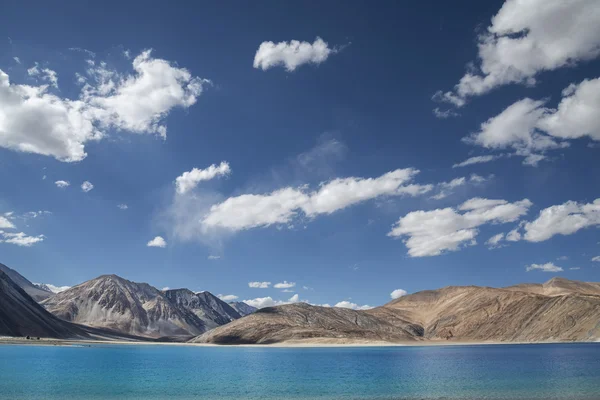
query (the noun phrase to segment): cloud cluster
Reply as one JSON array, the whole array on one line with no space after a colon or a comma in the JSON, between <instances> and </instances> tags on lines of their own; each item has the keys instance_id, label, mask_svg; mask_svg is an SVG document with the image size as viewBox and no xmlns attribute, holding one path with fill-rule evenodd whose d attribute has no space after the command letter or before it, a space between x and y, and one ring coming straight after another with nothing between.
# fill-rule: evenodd
<instances>
[{"instance_id":1,"label":"cloud cluster","mask_svg":"<svg viewBox=\"0 0 600 400\"><path fill-rule=\"evenodd\" d=\"M261 69L264 71L277 66L284 66L288 72L292 72L298 67L305 64L319 64L327 60L330 54L337 52L339 50L329 48L327 43L323 41L319 36L313 43L302 41L293 40L289 42L283 42L275 43L271 41L264 41L259 47L255 55L253 66L257 69Z\"/></svg>"},{"instance_id":2,"label":"cloud cluster","mask_svg":"<svg viewBox=\"0 0 600 400\"><path fill-rule=\"evenodd\" d=\"M297 188L291 187L283 188L267 194L246 194L229 198L222 202L211 206L209 212L202 220L202 224L208 228L221 228L233 231L237 231L259 227L264 227L276 224L288 224L301 211L310 218L323 214L330 214L353 205L382 196L396 196L421 194L432 189L432 185L405 185L419 172L415 169L407 168L389 172L377 178L359 178L355 177L339 178L321 184L318 190L310 192L304 187Z\"/></svg>"},{"instance_id":3,"label":"cloud cluster","mask_svg":"<svg viewBox=\"0 0 600 400\"><path fill-rule=\"evenodd\" d=\"M251 288L260 288L262 289L269 288L271 284L271 282L249 282L248 285Z\"/></svg>"},{"instance_id":4,"label":"cloud cluster","mask_svg":"<svg viewBox=\"0 0 600 400\"><path fill-rule=\"evenodd\" d=\"M475 239L479 232L477 228L486 224L499 224L517 221L521 217L526 214L532 203L527 199L510 203L505 200L496 200L481 198L473 198L461 204L458 210L450 207L428 211L414 211L399 219L387 236L392 237L406 237L405 243L408 249L408 254L412 257L435 256L447 251L457 251L463 246L475 244Z\"/></svg>"},{"instance_id":5,"label":"cloud cluster","mask_svg":"<svg viewBox=\"0 0 600 400\"><path fill-rule=\"evenodd\" d=\"M160 236L156 236L154 239L150 240L147 244L148 247L152 247L165 248L167 244L167 243L164 238Z\"/></svg>"},{"instance_id":6,"label":"cloud cluster","mask_svg":"<svg viewBox=\"0 0 600 400\"><path fill-rule=\"evenodd\" d=\"M526 270L527 272L537 270L544 272L560 272L564 269L560 267L555 265L551 262L548 263L542 264L532 264L528 266L526 266Z\"/></svg>"},{"instance_id":7,"label":"cloud cluster","mask_svg":"<svg viewBox=\"0 0 600 400\"><path fill-rule=\"evenodd\" d=\"M45 235L31 236L28 235L23 232L7 232L0 229L0 243L5 243L14 244L18 246L29 247L36 243L43 241L45 239Z\"/></svg>"},{"instance_id":8,"label":"cloud cluster","mask_svg":"<svg viewBox=\"0 0 600 400\"><path fill-rule=\"evenodd\" d=\"M259 309L261 308L270 307L288 304L296 303L300 302L299 294L295 294L286 301L275 300L269 296L267 297L243 300L243 302L251 306Z\"/></svg>"},{"instance_id":9,"label":"cloud cluster","mask_svg":"<svg viewBox=\"0 0 600 400\"><path fill-rule=\"evenodd\" d=\"M57 187L62 189L67 187L70 186L70 182L63 180L59 180L54 182Z\"/></svg>"},{"instance_id":10,"label":"cloud cluster","mask_svg":"<svg viewBox=\"0 0 600 400\"><path fill-rule=\"evenodd\" d=\"M193 189L202 181L206 181L221 176L225 176L231 173L230 164L224 161L218 165L214 164L205 169L194 168L190 171L185 172L175 180L177 194L184 194Z\"/></svg>"},{"instance_id":11,"label":"cloud cluster","mask_svg":"<svg viewBox=\"0 0 600 400\"><path fill-rule=\"evenodd\" d=\"M600 198L590 203L580 203L573 201L568 201L560 205L551 206L541 210L537 218L531 222L525 223L523 239L532 242L539 242L547 240L556 235L569 235L585 228L600 225Z\"/></svg>"},{"instance_id":12,"label":"cloud cluster","mask_svg":"<svg viewBox=\"0 0 600 400\"><path fill-rule=\"evenodd\" d=\"M495 176L491 175L486 178L473 173L469 178L464 177L456 178L448 182L442 182L437 185L438 193L430 197L436 200L440 200L445 198L452 194L458 188L464 186L468 184L475 185L480 185L487 182Z\"/></svg>"},{"instance_id":13,"label":"cloud cluster","mask_svg":"<svg viewBox=\"0 0 600 400\"><path fill-rule=\"evenodd\" d=\"M487 31L480 35L478 44L479 72L473 68L463 76L452 92L438 92L434 97L460 107L464 105L469 97L483 94L499 86L512 83L536 84L536 75L543 71L549 71L595 58L600 54L600 25L597 21L600 10L600 3L594 0L533 0L529 1L507 0L492 19Z\"/></svg>"},{"instance_id":14,"label":"cloud cluster","mask_svg":"<svg viewBox=\"0 0 600 400\"><path fill-rule=\"evenodd\" d=\"M238 296L231 294L227 295L219 294L216 296L223 301L227 302L234 301L238 299Z\"/></svg>"},{"instance_id":15,"label":"cloud cluster","mask_svg":"<svg viewBox=\"0 0 600 400\"><path fill-rule=\"evenodd\" d=\"M396 289L390 293L390 297L393 299L396 299L404 296L408 294L408 293L406 290L402 289Z\"/></svg>"},{"instance_id":16,"label":"cloud cluster","mask_svg":"<svg viewBox=\"0 0 600 400\"><path fill-rule=\"evenodd\" d=\"M7 74L0 69L0 146L12 150L49 156L65 162L81 161L86 157L85 146L87 142L101 140L112 129L137 133L150 133L166 137L166 128L162 121L174 107L188 108L195 103L207 81L192 76L186 69L177 67L165 60L152 58L149 50L143 52L134 59L132 64L135 71L131 74L122 74L108 68L105 63L97 64L89 59L87 78L80 74L80 81L84 83L79 99L75 100L60 97L48 91L48 85L32 86L11 83ZM36 66L29 73L54 85L57 81L56 72Z\"/></svg>"},{"instance_id":17,"label":"cloud cluster","mask_svg":"<svg viewBox=\"0 0 600 400\"><path fill-rule=\"evenodd\" d=\"M292 288L296 286L296 284L295 282L291 282L283 281L284 282L277 283L273 286L274 288L279 289L287 289Z\"/></svg>"},{"instance_id":18,"label":"cloud cluster","mask_svg":"<svg viewBox=\"0 0 600 400\"><path fill-rule=\"evenodd\" d=\"M374 307L367 305L359 305L355 303L348 301L344 300L339 302L334 305L334 307L345 308L351 309L354 310L366 310L371 309Z\"/></svg>"},{"instance_id":19,"label":"cloud cluster","mask_svg":"<svg viewBox=\"0 0 600 400\"><path fill-rule=\"evenodd\" d=\"M90 182L88 181L84 181L81 186L81 190L86 193L94 189L94 185Z\"/></svg>"}]
</instances>

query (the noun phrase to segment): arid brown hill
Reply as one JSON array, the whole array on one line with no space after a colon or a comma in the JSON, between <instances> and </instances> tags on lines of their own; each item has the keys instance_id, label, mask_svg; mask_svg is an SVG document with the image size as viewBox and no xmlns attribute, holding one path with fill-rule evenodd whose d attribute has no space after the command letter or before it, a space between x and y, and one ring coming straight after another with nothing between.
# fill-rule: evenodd
<instances>
[{"instance_id":1,"label":"arid brown hill","mask_svg":"<svg viewBox=\"0 0 600 400\"><path fill-rule=\"evenodd\" d=\"M420 292L397 299L381 307L363 311L355 311L298 304L267 308L197 337L192 342L225 344L244 343L269 343L291 341L359 342L370 341L405 342L446 340L479 342L484 341L531 342L554 341L592 341L600 339L600 284L573 281L556 278L542 285L528 284L502 289L474 286L445 288Z\"/></svg>"}]
</instances>

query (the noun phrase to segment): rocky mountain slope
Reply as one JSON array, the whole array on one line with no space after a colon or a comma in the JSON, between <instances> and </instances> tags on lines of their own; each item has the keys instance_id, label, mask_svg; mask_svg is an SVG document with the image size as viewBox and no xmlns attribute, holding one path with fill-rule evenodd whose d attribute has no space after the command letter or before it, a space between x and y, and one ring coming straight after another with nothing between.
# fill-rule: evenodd
<instances>
[{"instance_id":1,"label":"rocky mountain slope","mask_svg":"<svg viewBox=\"0 0 600 400\"><path fill-rule=\"evenodd\" d=\"M398 342L448 340L453 341L507 341L511 342L560 341L591 341L600 340L600 294L596 294L597 283L580 282L563 279L554 279L542 285L521 285L503 289L471 286L463 287L448 287L436 290L423 291L397 299L381 307L362 311L344 310L297 304L262 309L239 320L201 335L192 341L200 343L268 343L299 340L343 342L379 341Z\"/></svg>"},{"instance_id":2,"label":"rocky mountain slope","mask_svg":"<svg viewBox=\"0 0 600 400\"><path fill-rule=\"evenodd\" d=\"M238 312L241 316L245 316L251 314L256 311L258 309L254 307L247 304L243 302L230 302L229 305Z\"/></svg>"},{"instance_id":3,"label":"rocky mountain slope","mask_svg":"<svg viewBox=\"0 0 600 400\"><path fill-rule=\"evenodd\" d=\"M46 290L37 286L24 277L16 271L3 264L0 263L0 271L5 273L11 280L19 286L30 296L35 300L39 302L48 298L55 294L48 290Z\"/></svg>"},{"instance_id":4,"label":"rocky mountain slope","mask_svg":"<svg viewBox=\"0 0 600 400\"><path fill-rule=\"evenodd\" d=\"M67 322L60 319L51 314L41 306L4 272L0 270L0 336L13 336L22 337L27 336L48 338L69 339L112 340L143 340L143 338L120 334L106 329L96 329Z\"/></svg>"},{"instance_id":5,"label":"rocky mountain slope","mask_svg":"<svg viewBox=\"0 0 600 400\"><path fill-rule=\"evenodd\" d=\"M43 306L53 314L64 320L90 326L110 329L128 334L154 338L169 337L171 341L178 336L194 336L241 317L233 308L208 292L194 293L187 289L161 291L145 283L135 283L114 275L105 275L65 290L42 302Z\"/></svg>"},{"instance_id":6,"label":"rocky mountain slope","mask_svg":"<svg viewBox=\"0 0 600 400\"><path fill-rule=\"evenodd\" d=\"M294 340L319 339L341 340L350 339L356 339L364 341L388 341L392 342L413 341L419 334L419 327L398 318L390 321L364 312L341 308L329 308L313 306L303 303L298 303L260 309L248 316L221 327L208 332L192 340L195 343L235 344L266 344Z\"/></svg>"},{"instance_id":7,"label":"rocky mountain slope","mask_svg":"<svg viewBox=\"0 0 600 400\"><path fill-rule=\"evenodd\" d=\"M204 331L226 324L242 317L239 313L229 305L207 291L195 293L187 289L164 290L164 294L171 304L175 306L182 315L190 314L199 319L203 327Z\"/></svg>"}]
</instances>

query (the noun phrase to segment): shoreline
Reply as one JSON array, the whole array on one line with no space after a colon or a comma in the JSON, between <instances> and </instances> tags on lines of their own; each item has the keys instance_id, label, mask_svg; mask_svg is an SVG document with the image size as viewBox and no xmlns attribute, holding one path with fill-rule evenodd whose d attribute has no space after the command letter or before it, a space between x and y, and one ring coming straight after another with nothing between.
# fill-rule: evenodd
<instances>
[{"instance_id":1,"label":"shoreline","mask_svg":"<svg viewBox=\"0 0 600 400\"><path fill-rule=\"evenodd\" d=\"M400 342L368 342L352 341L346 342L324 341L294 341L266 344L244 344L228 345L205 343L168 342L105 340L88 340L43 338L39 340L34 340L15 337L0 337L0 345L49 346L80 347L92 347L116 345L168 346L205 347L232 348L342 348L369 347L429 347L442 346L446 347L457 346L515 345L556 344L587 344L600 343L600 341L558 341L524 342L486 341L422 341Z\"/></svg>"}]
</instances>

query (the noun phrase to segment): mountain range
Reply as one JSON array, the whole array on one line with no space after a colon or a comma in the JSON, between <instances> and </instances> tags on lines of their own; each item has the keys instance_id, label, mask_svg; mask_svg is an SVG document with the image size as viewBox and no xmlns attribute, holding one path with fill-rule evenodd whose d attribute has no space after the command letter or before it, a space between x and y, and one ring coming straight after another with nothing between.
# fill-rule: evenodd
<instances>
[{"instance_id":1,"label":"mountain range","mask_svg":"<svg viewBox=\"0 0 600 400\"><path fill-rule=\"evenodd\" d=\"M256 309L242 302L227 303L208 292L193 292L187 289L159 290L146 283L136 283L114 275L104 275L55 294L35 285L12 269L0 264L0 335L21 336L25 335L57 338L183 341L218 344L265 344L285 342L316 343L373 343L490 342L600 341L600 283L574 281L556 277L543 284L523 284L502 288L470 286L453 286L405 295L382 306L367 310L356 310L299 303Z\"/></svg>"},{"instance_id":2,"label":"mountain range","mask_svg":"<svg viewBox=\"0 0 600 400\"><path fill-rule=\"evenodd\" d=\"M293 304L261 309L246 317L210 331L191 340L196 343L237 344L291 342L326 342L330 343L381 342L426 342L439 341L472 342L496 341L518 342L571 341L600 341L600 283L579 282L560 278L555 278L543 284L524 284L501 289L486 287L469 286L463 287L448 287L436 290L428 290L401 297L381 307L360 311L326 308L304 304Z\"/></svg>"}]
</instances>

